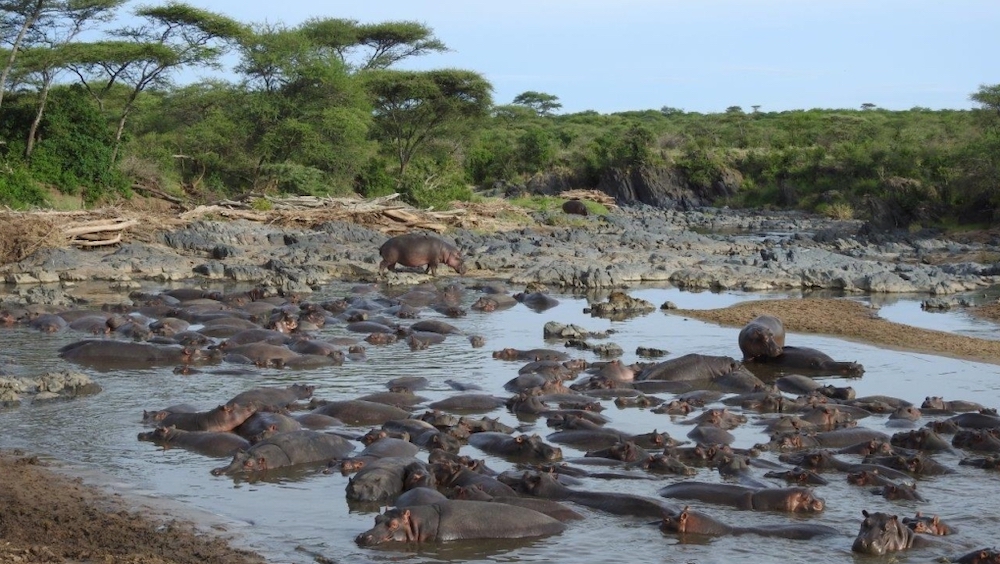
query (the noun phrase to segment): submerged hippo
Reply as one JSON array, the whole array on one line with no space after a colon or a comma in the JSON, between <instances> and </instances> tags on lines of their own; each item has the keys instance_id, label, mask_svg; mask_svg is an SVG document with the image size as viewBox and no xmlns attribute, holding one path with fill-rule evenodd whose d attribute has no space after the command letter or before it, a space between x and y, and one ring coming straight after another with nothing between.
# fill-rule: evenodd
<instances>
[{"instance_id":1,"label":"submerged hippo","mask_svg":"<svg viewBox=\"0 0 1000 564\"><path fill-rule=\"evenodd\" d=\"M643 369L634 377L636 381L657 380L682 381L705 380L713 380L721 376L738 370L741 365L734 358L723 356L714 356L691 353L676 358L661 362Z\"/></svg>"},{"instance_id":2,"label":"submerged hippo","mask_svg":"<svg viewBox=\"0 0 1000 564\"><path fill-rule=\"evenodd\" d=\"M254 403L246 404L239 404L230 402L208 411L200 412L189 412L177 411L169 412L159 420L159 425L163 427L173 427L187 431L203 431L226 432L231 431L243 423L257 411L257 407Z\"/></svg>"},{"instance_id":3,"label":"submerged hippo","mask_svg":"<svg viewBox=\"0 0 1000 564\"><path fill-rule=\"evenodd\" d=\"M713 503L733 506L738 509L762 511L819 512L823 510L825 505L824 500L814 495L810 489L801 487L777 488L755 488L730 484L722 484L698 482L679 482L660 489L659 495L670 498L699 500L708 503Z\"/></svg>"},{"instance_id":4,"label":"submerged hippo","mask_svg":"<svg viewBox=\"0 0 1000 564\"><path fill-rule=\"evenodd\" d=\"M740 332L738 338L739 347L744 356L744 360L751 360L759 357L772 358L781 355L784 347L785 339L785 329L781 320L776 317L768 315L761 315L750 321Z\"/></svg>"},{"instance_id":5,"label":"submerged hippo","mask_svg":"<svg viewBox=\"0 0 1000 564\"><path fill-rule=\"evenodd\" d=\"M811 374L821 375L826 374L834 375L861 376L864 372L864 367L860 363L835 361L828 355L816 349L805 347L784 346L780 355L773 357L755 357L752 362L786 370L800 370L807 371Z\"/></svg>"},{"instance_id":6,"label":"submerged hippo","mask_svg":"<svg viewBox=\"0 0 1000 564\"><path fill-rule=\"evenodd\" d=\"M433 504L390 510L376 517L376 526L357 536L355 540L359 546L373 546L388 542L402 542L413 543L484 539L509 539L537 537L560 533L566 528L560 521L536 511L522 507L481 501L452 500Z\"/></svg>"},{"instance_id":7,"label":"submerged hippo","mask_svg":"<svg viewBox=\"0 0 1000 564\"><path fill-rule=\"evenodd\" d=\"M558 460L562 458L562 452L560 448L552 446L546 443L537 435L529 435L523 434L516 437L498 432L480 432L470 436L468 440L469 444L487 453L522 460L534 460L541 461Z\"/></svg>"},{"instance_id":8,"label":"submerged hippo","mask_svg":"<svg viewBox=\"0 0 1000 564\"><path fill-rule=\"evenodd\" d=\"M703 513L692 511L689 507L685 507L678 515L665 515L660 525L661 531L669 533L719 536L724 535L736 535L751 534L763 536L779 537L796 540L807 540L819 536L836 535L840 532L829 526L813 524L793 524L771 525L756 527L736 527L722 523Z\"/></svg>"},{"instance_id":9,"label":"submerged hippo","mask_svg":"<svg viewBox=\"0 0 1000 564\"><path fill-rule=\"evenodd\" d=\"M152 431L138 434L138 440L149 441L166 448L177 447L208 456L221 458L233 456L237 450L250 448L250 442L236 434L229 432L197 431L185 431L172 427L159 427Z\"/></svg>"},{"instance_id":10,"label":"submerged hippo","mask_svg":"<svg viewBox=\"0 0 1000 564\"><path fill-rule=\"evenodd\" d=\"M394 271L396 263L408 267L415 267L426 266L426 272L436 277L437 265L445 264L453 268L457 274L463 275L467 272L464 262L458 250L454 245L435 235L421 232L404 234L391 238L382 245L379 250L382 260L379 265L379 272L382 273L387 269Z\"/></svg>"},{"instance_id":11,"label":"submerged hippo","mask_svg":"<svg viewBox=\"0 0 1000 564\"><path fill-rule=\"evenodd\" d=\"M249 450L237 452L229 465L211 470L213 475L259 472L302 464L325 462L331 459L343 457L354 450L354 446L345 439L339 436L311 430L301 430L276 434L254 445Z\"/></svg>"},{"instance_id":12,"label":"submerged hippo","mask_svg":"<svg viewBox=\"0 0 1000 564\"><path fill-rule=\"evenodd\" d=\"M187 347L139 342L108 340L100 340L83 340L68 344L59 350L59 356L68 361L100 369L137 369L176 364L184 364L215 361L222 357L214 351L205 351L191 347Z\"/></svg>"},{"instance_id":13,"label":"submerged hippo","mask_svg":"<svg viewBox=\"0 0 1000 564\"><path fill-rule=\"evenodd\" d=\"M900 551L929 543L926 539L918 535L899 520L898 516L880 512L870 513L866 510L862 510L864 517L857 536L852 545L852 551L865 554L869 554L881 556L887 553Z\"/></svg>"}]
</instances>

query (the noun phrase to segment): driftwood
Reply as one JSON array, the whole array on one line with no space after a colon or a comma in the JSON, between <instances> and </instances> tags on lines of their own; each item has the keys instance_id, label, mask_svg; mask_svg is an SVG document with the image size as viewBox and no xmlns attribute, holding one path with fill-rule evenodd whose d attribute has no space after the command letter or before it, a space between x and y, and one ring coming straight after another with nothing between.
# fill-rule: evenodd
<instances>
[{"instance_id":1,"label":"driftwood","mask_svg":"<svg viewBox=\"0 0 1000 564\"><path fill-rule=\"evenodd\" d=\"M113 219L109 220L97 220L69 226L62 230L63 234L68 238L71 245L82 247L93 247L117 244L122 241L124 231L139 224L137 219Z\"/></svg>"}]
</instances>

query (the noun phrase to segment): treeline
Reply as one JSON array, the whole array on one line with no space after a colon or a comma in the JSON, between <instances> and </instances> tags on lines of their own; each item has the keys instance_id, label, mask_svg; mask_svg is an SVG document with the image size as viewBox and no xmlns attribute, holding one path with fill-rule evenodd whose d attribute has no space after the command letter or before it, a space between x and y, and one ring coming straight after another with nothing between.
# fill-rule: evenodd
<instances>
[{"instance_id":1,"label":"treeline","mask_svg":"<svg viewBox=\"0 0 1000 564\"><path fill-rule=\"evenodd\" d=\"M616 171L674 169L690 188L718 194L717 205L795 207L844 217L891 209L897 223L993 222L1000 196L1000 86L984 86L970 95L982 108L970 111L887 111L868 105L864 109L769 112L732 107L722 114L696 114L671 108L604 115L593 112L561 114L557 96L528 91L506 105L493 104L491 83L472 70L399 71L401 61L447 50L428 27L412 22L361 23L346 19L314 18L294 27L242 22L181 3L138 8L129 25L109 27L126 0L0 0L0 65L0 204L18 208L49 205L52 191L80 195L87 206L130 196L133 190L208 200L248 193L339 194L357 192L370 197L398 191L417 206L447 207L449 201L474 198L473 188L522 187L551 177L577 188L595 187ZM193 74L215 78L178 86L180 76Z\"/></svg>"}]
</instances>

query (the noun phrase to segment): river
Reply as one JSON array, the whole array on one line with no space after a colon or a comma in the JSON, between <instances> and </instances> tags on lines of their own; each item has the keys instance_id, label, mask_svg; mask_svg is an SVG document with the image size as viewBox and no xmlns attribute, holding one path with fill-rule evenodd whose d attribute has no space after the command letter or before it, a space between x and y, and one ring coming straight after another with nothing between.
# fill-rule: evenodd
<instances>
[{"instance_id":1,"label":"river","mask_svg":"<svg viewBox=\"0 0 1000 564\"><path fill-rule=\"evenodd\" d=\"M587 518L571 523L563 534L531 541L459 543L419 547L359 548L352 539L375 523L373 512L349 508L344 495L347 479L338 473L303 472L269 481L250 482L211 475L210 470L227 462L178 449L165 450L137 440L143 411L186 402L207 410L252 387L306 383L316 385L314 397L336 401L384 390L387 380L406 375L425 376L432 384L418 393L435 401L454 393L444 381L449 379L478 384L487 392L508 396L502 387L522 364L492 359L491 352L507 347L523 349L559 346L542 340L542 326L548 321L577 324L591 331L614 330L607 340L623 347L625 363L635 361L638 346L666 349L671 357L692 353L740 357L736 328L712 325L658 310L626 321L610 321L585 315L586 298L565 294L552 294L561 304L540 314L521 306L487 314L470 311L467 317L446 320L469 334L483 335L487 346L473 349L464 336L454 336L425 350L411 352L405 343L367 347L368 360L312 370L268 369L251 376L174 374L170 369L94 371L65 363L55 353L61 345L82 338L77 334L42 335L25 327L2 330L7 356L32 371L71 369L88 373L104 387L102 393L77 400L0 409L0 448L20 448L54 457L117 488L172 501L212 513L272 562L309 563L318 554L334 562L549 562L566 561L652 563L668 561L717 562L749 557L754 562L851 562L855 558L850 549L865 510L911 516L915 513L936 514L960 531L931 546L899 555L897 562L924 562L995 544L1000 521L1000 491L991 472L958 464L964 453L935 455L937 459L956 470L956 474L919 480L917 487L926 502L889 502L861 487L848 485L842 473L829 473L830 484L816 488L828 507L814 518L741 511L697 503L690 504L732 525L763 525L802 520L834 526L841 534L806 542L745 536L681 542L642 519L608 515L580 508ZM973 400L988 406L1000 406L1000 371L997 366L932 355L897 351L829 337L789 333L786 344L818 348L838 360L862 362L867 372L859 379L825 378L824 383L853 386L859 397L882 394L900 397L918 405L928 396ZM996 335L996 326L974 321L960 313L921 313L917 299L900 299L882 312L890 320L980 336ZM658 306L668 300L683 309L718 308L743 300L785 295L685 292L672 288L643 287L627 291ZM609 400L603 402L614 427L626 432L666 431L680 439L691 429L672 417L634 408L619 409ZM655 496L658 489L683 478L668 475L656 480L586 480L587 488ZM733 431L738 449L767 441L759 426L747 424ZM490 467L501 471L511 464L465 445L461 453L485 459ZM859 423L893 434L884 416L874 416ZM716 471L702 468L691 480L722 481ZM344 296L347 285L334 285L314 298ZM519 421L503 408L488 415L515 426ZM323 336L346 335L343 326L326 326ZM531 430L543 436L551 432L540 419ZM569 349L574 356L596 361L593 353ZM562 446L566 459L584 453ZM424 318L439 317L427 309Z\"/></svg>"}]
</instances>

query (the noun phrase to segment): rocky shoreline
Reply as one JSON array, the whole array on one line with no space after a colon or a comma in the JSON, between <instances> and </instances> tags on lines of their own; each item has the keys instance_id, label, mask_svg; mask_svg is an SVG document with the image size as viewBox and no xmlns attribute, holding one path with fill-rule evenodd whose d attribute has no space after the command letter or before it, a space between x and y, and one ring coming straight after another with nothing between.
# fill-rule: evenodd
<instances>
[{"instance_id":1,"label":"rocky shoreline","mask_svg":"<svg viewBox=\"0 0 1000 564\"><path fill-rule=\"evenodd\" d=\"M849 293L914 293L940 297L982 289L1000 282L1000 236L960 242L932 233L888 233L875 231L862 221L839 221L792 212L752 212L724 209L681 211L638 206L616 210L605 216L576 217L538 212L532 226L516 225L488 232L458 228L445 233L465 255L470 277L500 279L516 287L538 282L553 288L592 290L627 287L645 283L669 283L680 288L742 291L821 290ZM57 299L55 295L36 289L95 281L107 284L108 290L126 292L148 282L202 281L267 286L283 292L306 294L331 281L373 281L377 279L378 247L389 237L382 231L346 221L328 221L299 228L245 220L200 220L158 231L139 225L121 245L86 249L70 247L42 249L21 261L0 266L0 276L8 283L12 301L24 303ZM388 283L410 283L427 279L419 273L389 274Z\"/></svg>"}]
</instances>

